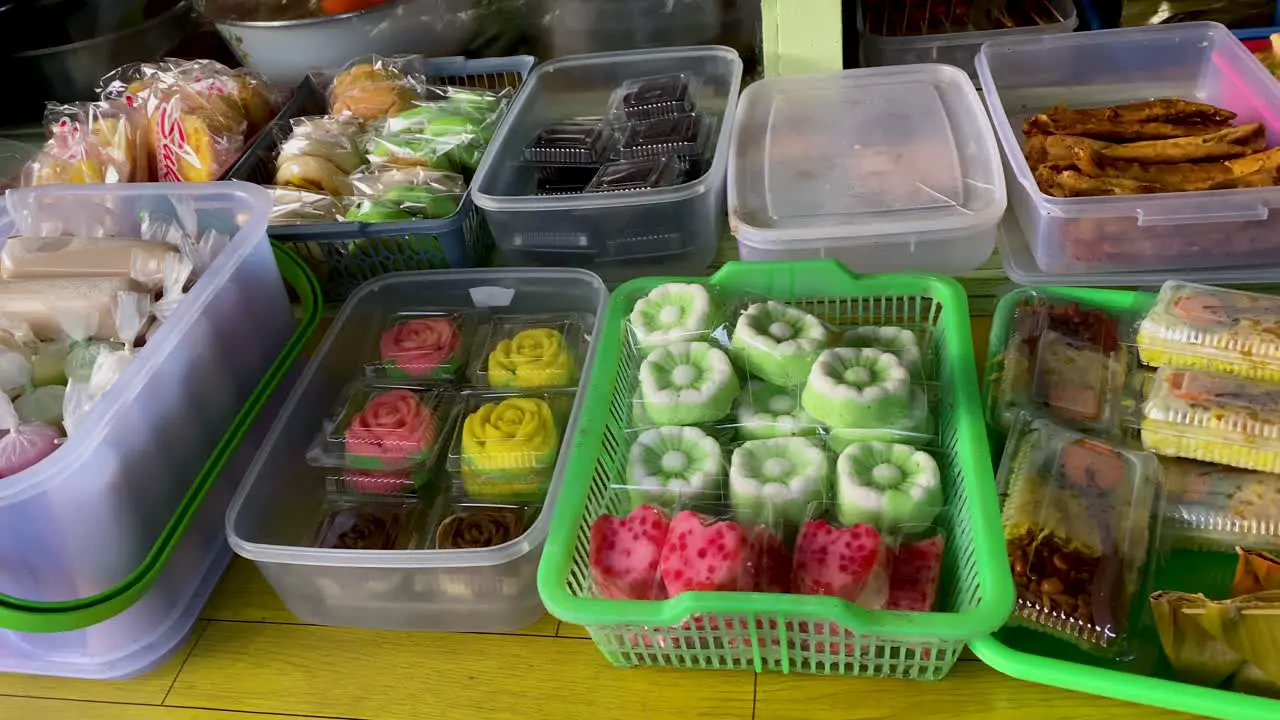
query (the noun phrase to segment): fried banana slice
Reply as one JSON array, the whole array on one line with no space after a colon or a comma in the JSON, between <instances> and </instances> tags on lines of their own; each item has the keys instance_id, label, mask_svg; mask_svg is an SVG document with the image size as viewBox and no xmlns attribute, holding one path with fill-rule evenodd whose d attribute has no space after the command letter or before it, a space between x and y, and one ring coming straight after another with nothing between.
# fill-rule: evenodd
<instances>
[{"instance_id":1,"label":"fried banana slice","mask_svg":"<svg viewBox=\"0 0 1280 720\"><path fill-rule=\"evenodd\" d=\"M1251 174L1266 169L1280 169L1280 147L1247 156L1226 161L1227 165L1231 167L1234 175L1239 176Z\"/></svg>"},{"instance_id":2,"label":"fried banana slice","mask_svg":"<svg viewBox=\"0 0 1280 720\"><path fill-rule=\"evenodd\" d=\"M1110 160L1137 162L1152 164L1168 164L1209 160L1220 160L1242 157L1264 149L1266 141L1264 126L1259 122L1230 128L1204 135L1163 140L1143 141L1120 145L1106 144L1098 149L1101 155Z\"/></svg>"},{"instance_id":3,"label":"fried banana slice","mask_svg":"<svg viewBox=\"0 0 1280 720\"><path fill-rule=\"evenodd\" d=\"M1088 147L1079 146L1073 149L1073 157L1075 164L1083 174L1092 178L1115 178L1159 185L1169 189L1198 186L1229 179L1237 174L1230 165L1224 162L1190 163L1155 165L1113 161L1103 158L1098 151Z\"/></svg>"},{"instance_id":4,"label":"fried banana slice","mask_svg":"<svg viewBox=\"0 0 1280 720\"><path fill-rule=\"evenodd\" d=\"M1063 127L1074 125L1088 126L1095 124L1124 124L1133 125L1155 123L1178 125L1204 125L1219 128L1228 126L1237 116L1234 112L1206 104L1172 98L1168 98L1097 108L1073 109L1058 107L1028 119L1023 131L1029 134L1035 130L1033 122L1038 125L1047 121L1050 126ZM1075 133L1063 132L1062 134L1088 135L1088 133Z\"/></svg>"},{"instance_id":5,"label":"fried banana slice","mask_svg":"<svg viewBox=\"0 0 1280 720\"><path fill-rule=\"evenodd\" d=\"M1160 193L1167 191L1159 185L1121 178L1092 178L1074 170L1065 170L1056 174L1057 189L1065 193L1064 197L1111 196Z\"/></svg>"},{"instance_id":6,"label":"fried banana slice","mask_svg":"<svg viewBox=\"0 0 1280 720\"><path fill-rule=\"evenodd\" d=\"M1162 122L1131 122L1102 119L1091 120L1086 122L1058 122L1046 114L1041 114L1029 118L1024 125L1024 133L1029 134L1039 133L1080 136L1093 139L1122 141L1129 140L1156 140L1206 135L1219 131L1221 127L1207 124L1180 125Z\"/></svg>"}]
</instances>

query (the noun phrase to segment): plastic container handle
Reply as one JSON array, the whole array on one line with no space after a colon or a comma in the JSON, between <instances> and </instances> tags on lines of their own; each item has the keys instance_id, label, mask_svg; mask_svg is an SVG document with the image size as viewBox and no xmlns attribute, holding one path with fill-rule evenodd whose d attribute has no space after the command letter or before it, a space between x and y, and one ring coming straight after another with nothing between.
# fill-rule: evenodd
<instances>
[{"instance_id":1,"label":"plastic container handle","mask_svg":"<svg viewBox=\"0 0 1280 720\"><path fill-rule=\"evenodd\" d=\"M117 585L92 596L63 601L39 602L0 594L0 628L23 632L51 633L73 631L103 622L133 606L151 587L159 577L209 491L278 384L292 366L318 325L321 317L323 301L316 278L295 254L272 242L280 274L298 294L303 313L297 328L235 418L207 461L169 523L157 539L137 570Z\"/></svg>"},{"instance_id":2,"label":"plastic container handle","mask_svg":"<svg viewBox=\"0 0 1280 720\"><path fill-rule=\"evenodd\" d=\"M1166 214L1141 210L1137 211L1139 226L1163 226L1204 224L1239 221L1259 221L1266 220L1270 214L1267 207L1260 205L1250 207L1243 207L1232 210L1208 213L1198 212L1191 214L1184 215L1173 213Z\"/></svg>"}]
</instances>

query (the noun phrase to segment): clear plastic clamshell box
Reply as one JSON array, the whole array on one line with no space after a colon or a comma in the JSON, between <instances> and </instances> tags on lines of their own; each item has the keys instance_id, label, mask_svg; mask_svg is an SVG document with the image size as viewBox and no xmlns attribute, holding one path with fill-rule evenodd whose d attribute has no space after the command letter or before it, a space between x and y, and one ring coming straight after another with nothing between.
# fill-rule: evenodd
<instances>
[{"instance_id":1,"label":"clear plastic clamshell box","mask_svg":"<svg viewBox=\"0 0 1280 720\"><path fill-rule=\"evenodd\" d=\"M538 513L535 503L506 504L498 494L478 500L455 494L445 459L412 480L420 485L417 497L407 498L399 490L405 482L379 483L359 476L366 517L377 521L378 536L317 538L320 519L350 520L336 514L355 506L332 492L332 472L307 464L306 451L344 385L363 371L387 318L410 309L474 313L477 324L489 322L487 315L549 316L571 314L584 319L583 330L588 341L597 336L608 293L598 277L582 270L551 268L399 273L370 281L353 293L307 365L227 514L227 534L235 552L255 562L289 609L306 622L334 625L444 631L509 631L525 627L544 613L534 580L551 513ZM479 513L519 523L521 533L492 547L466 546L466 536L451 538L455 525ZM561 441L542 505L553 506L562 484L566 460L575 441L581 393L557 390L566 396L567 422L558 426ZM593 366L589 360L581 369L581 386L589 384ZM338 547L317 548L318 540L333 540ZM439 523L433 535L427 526Z\"/></svg>"},{"instance_id":2,"label":"clear plastic clamshell box","mask_svg":"<svg viewBox=\"0 0 1280 720\"><path fill-rule=\"evenodd\" d=\"M952 67L931 64L855 70L796 78L770 78L749 86L740 102L730 156L728 190L731 225L743 260L778 260L831 257L860 272L924 271L954 273L976 268L990 256L1006 203L1005 180L994 135L978 94L964 75Z\"/></svg>"},{"instance_id":3,"label":"clear plastic clamshell box","mask_svg":"<svg viewBox=\"0 0 1280 720\"><path fill-rule=\"evenodd\" d=\"M903 36L891 36L885 27L878 28L869 23L863 1L859 3L858 15L859 46L863 67L930 63L940 63L955 66L966 72L976 84L977 78L975 63L976 57L983 44L990 41L1016 37L1042 38L1046 36L1073 32L1078 23L1075 3L1070 0L1053 0L1049 3L1060 20L1045 25L992 30L977 30L936 34ZM895 0L886 0L883 4L893 6Z\"/></svg>"},{"instance_id":4,"label":"clear plastic clamshell box","mask_svg":"<svg viewBox=\"0 0 1280 720\"><path fill-rule=\"evenodd\" d=\"M1143 447L1162 455L1224 464L1240 468L1270 473L1280 472L1280 383L1247 379L1207 370L1191 370L1163 367L1156 372L1154 385L1142 407L1141 436Z\"/></svg>"},{"instance_id":5,"label":"clear plastic clamshell box","mask_svg":"<svg viewBox=\"0 0 1280 720\"><path fill-rule=\"evenodd\" d=\"M1023 155L1023 120L1056 106L1087 108L1160 98L1175 98L1208 103L1237 113L1236 124L1263 123L1271 146L1280 138L1280 85L1227 28L1217 23L1198 22L993 41L984 45L977 58L981 84L1012 179L1009 201L1025 233L1031 251L1043 272L1058 274L1153 270L1186 271L1242 265L1276 265L1280 260L1280 186L1106 197L1054 198L1041 192Z\"/></svg>"},{"instance_id":6,"label":"clear plastic clamshell box","mask_svg":"<svg viewBox=\"0 0 1280 720\"><path fill-rule=\"evenodd\" d=\"M1280 298L1270 295L1226 289L1171 280L1164 284L1153 307L1142 320L1137 331L1138 352L1143 362L1156 367L1168 366L1214 370L1261 380L1280 381Z\"/></svg>"},{"instance_id":7,"label":"clear plastic clamshell box","mask_svg":"<svg viewBox=\"0 0 1280 720\"><path fill-rule=\"evenodd\" d=\"M262 189L239 183L105 186L62 186L9 191L7 201L15 223L9 232L91 233L138 237L140 212L162 217L193 210L199 230L218 229L232 239L112 387L82 421L82 429L44 461L0 483L0 626L0 671L98 678L135 675L163 660L187 632L226 560L218 521L249 459L224 470L148 590L119 614L92 624L57 620L48 603L77 619L96 614L86 599L104 599L107 593L135 593L127 587L163 544L192 485L294 331L294 321L273 252L264 234L271 201Z\"/></svg>"},{"instance_id":8,"label":"clear plastic clamshell box","mask_svg":"<svg viewBox=\"0 0 1280 720\"><path fill-rule=\"evenodd\" d=\"M725 228L724 183L729 154L729 135L741 85L742 61L734 50L716 45L603 53L563 57L542 64L530 74L505 123L492 142L471 185L472 196L491 228L503 262L509 265L577 266L592 270L612 284L643 275L698 274L712 261ZM696 108L706 122L715 122L713 136L708 138L696 179L675 185L611 192L537 194L540 167L523 161L525 149L548 125L576 118L600 118L608 113L614 92L630 80L680 74L696 80Z\"/></svg>"}]
</instances>

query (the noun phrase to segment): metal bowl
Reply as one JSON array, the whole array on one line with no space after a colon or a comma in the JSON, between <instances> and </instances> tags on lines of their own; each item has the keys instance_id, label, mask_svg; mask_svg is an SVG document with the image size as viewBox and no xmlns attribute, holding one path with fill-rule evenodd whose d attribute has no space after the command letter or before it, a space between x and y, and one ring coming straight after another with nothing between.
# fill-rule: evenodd
<instances>
[{"instance_id":1,"label":"metal bowl","mask_svg":"<svg viewBox=\"0 0 1280 720\"><path fill-rule=\"evenodd\" d=\"M298 83L309 71L338 69L355 57L372 54L387 55L415 53L434 57L460 54L467 46L475 30L473 0L393 0L365 10L338 15L292 20L268 21L242 21L208 15L206 1L198 0L197 9L214 24L224 39L243 64L260 72L274 83L290 85Z\"/></svg>"}]
</instances>

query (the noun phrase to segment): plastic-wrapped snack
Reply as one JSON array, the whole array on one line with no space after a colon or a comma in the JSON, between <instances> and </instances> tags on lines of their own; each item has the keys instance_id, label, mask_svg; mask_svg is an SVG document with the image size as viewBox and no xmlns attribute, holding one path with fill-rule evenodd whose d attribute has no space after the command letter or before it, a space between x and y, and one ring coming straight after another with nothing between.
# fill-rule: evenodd
<instances>
[{"instance_id":1,"label":"plastic-wrapped snack","mask_svg":"<svg viewBox=\"0 0 1280 720\"><path fill-rule=\"evenodd\" d=\"M239 156L244 146L248 123L238 103L228 101L226 96L211 92L199 85L187 82L177 76L156 81L142 96L148 119L156 165L155 177L162 182L203 182L216 180Z\"/></svg>"},{"instance_id":2,"label":"plastic-wrapped snack","mask_svg":"<svg viewBox=\"0 0 1280 720\"><path fill-rule=\"evenodd\" d=\"M1215 550L1225 550L1240 544L1272 550L1280 549L1280 475L1247 471L1229 467L1186 460L1164 459L1161 463L1166 496L1165 515L1168 522L1165 532L1177 545Z\"/></svg>"},{"instance_id":3,"label":"plastic-wrapped snack","mask_svg":"<svg viewBox=\"0 0 1280 720\"><path fill-rule=\"evenodd\" d=\"M364 139L364 149L371 163L376 165L419 166L453 172L474 171L485 148L477 124L463 118L456 118L449 122L441 122L392 132L393 120L389 119L373 125L370 132Z\"/></svg>"},{"instance_id":4,"label":"plastic-wrapped snack","mask_svg":"<svg viewBox=\"0 0 1280 720\"><path fill-rule=\"evenodd\" d=\"M1152 455L1115 446L1042 419L1023 419L1011 435L999 473L1004 500L1002 515L1006 542L1017 594L1014 621L1073 642L1086 649L1108 655L1121 654L1126 638L1132 602L1138 591L1147 558L1151 518L1159 475L1158 465Z\"/></svg>"},{"instance_id":5,"label":"plastic-wrapped snack","mask_svg":"<svg viewBox=\"0 0 1280 720\"><path fill-rule=\"evenodd\" d=\"M890 596L890 563L892 551L883 531L869 524L862 523L847 526L828 518L832 509L829 503L818 503L810 505L807 518L800 528L795 544L791 591L798 594L835 596L869 609L883 609Z\"/></svg>"},{"instance_id":6,"label":"plastic-wrapped snack","mask_svg":"<svg viewBox=\"0 0 1280 720\"><path fill-rule=\"evenodd\" d=\"M144 182L150 179L150 163L149 140L143 118L122 102L118 101L76 103L71 105L51 103L46 107L45 120L48 138L40 154L31 160L24 171L23 183L27 186L64 183L109 183Z\"/></svg>"},{"instance_id":7,"label":"plastic-wrapped snack","mask_svg":"<svg viewBox=\"0 0 1280 720\"><path fill-rule=\"evenodd\" d=\"M473 174L499 123L507 100L505 96L475 89L429 86L423 90L426 101L382 122L379 132L391 137L430 138L443 141L456 139L449 152L449 159L454 167L468 175Z\"/></svg>"},{"instance_id":8,"label":"plastic-wrapped snack","mask_svg":"<svg viewBox=\"0 0 1280 720\"><path fill-rule=\"evenodd\" d=\"M345 219L353 221L382 222L426 218L431 219L448 217L456 213L467 186L458 174L419 167L373 169L354 175L350 178L355 204L347 213Z\"/></svg>"},{"instance_id":9,"label":"plastic-wrapped snack","mask_svg":"<svg viewBox=\"0 0 1280 720\"><path fill-rule=\"evenodd\" d=\"M705 285L693 283L666 283L653 289L636 303L629 316L629 323L636 346L642 350L648 350L675 342L709 341L722 324L719 304Z\"/></svg>"},{"instance_id":10,"label":"plastic-wrapped snack","mask_svg":"<svg viewBox=\"0 0 1280 720\"><path fill-rule=\"evenodd\" d=\"M489 502L542 501L557 461L562 433L563 404L568 396L546 394L517 396L478 393L467 397L464 409L464 418L456 447L450 458L450 470L460 474L462 491L468 497Z\"/></svg>"},{"instance_id":11,"label":"plastic-wrapped snack","mask_svg":"<svg viewBox=\"0 0 1280 720\"><path fill-rule=\"evenodd\" d=\"M1154 389L1142 407L1141 438L1145 448L1161 455L1186 458L1272 473L1280 473L1280 384L1243 379L1237 376L1201 370L1182 370L1165 367L1157 370Z\"/></svg>"},{"instance_id":12,"label":"plastic-wrapped snack","mask_svg":"<svg viewBox=\"0 0 1280 720\"><path fill-rule=\"evenodd\" d=\"M83 418L124 373L136 354L134 343L143 333L151 317L153 303L149 294L130 292L117 292L112 313L115 341L104 343L73 343L67 358L67 371L68 383L63 397L62 422L68 434L74 433ZM83 369L86 363L91 363L85 380Z\"/></svg>"},{"instance_id":13,"label":"plastic-wrapped snack","mask_svg":"<svg viewBox=\"0 0 1280 720\"><path fill-rule=\"evenodd\" d=\"M411 108L419 96L419 90L411 78L402 71L403 58L384 58L375 56L368 61L355 64L345 69L334 78L328 93L331 113L335 115L352 115L365 121L396 115Z\"/></svg>"},{"instance_id":14,"label":"plastic-wrapped snack","mask_svg":"<svg viewBox=\"0 0 1280 720\"><path fill-rule=\"evenodd\" d=\"M625 477L622 484L630 491L633 507L648 503L671 510L692 503L719 499L724 477L723 450L717 441L697 427L663 426L648 429L637 433L629 452Z\"/></svg>"},{"instance_id":15,"label":"plastic-wrapped snack","mask_svg":"<svg viewBox=\"0 0 1280 720\"><path fill-rule=\"evenodd\" d=\"M831 462L825 450L814 439L799 437L782 437L745 442L732 451L729 474L729 494L735 517L746 523L786 524L795 527L804 521L810 503L827 500L830 492Z\"/></svg>"},{"instance_id":16,"label":"plastic-wrapped snack","mask_svg":"<svg viewBox=\"0 0 1280 720\"><path fill-rule=\"evenodd\" d=\"M696 114L688 114L653 119L629 124L623 129L618 142L618 155L623 160L632 160L655 157L676 156L700 162L710 136L713 122L704 116Z\"/></svg>"},{"instance_id":17,"label":"plastic-wrapped snack","mask_svg":"<svg viewBox=\"0 0 1280 720\"><path fill-rule=\"evenodd\" d=\"M889 593L884 609L901 611L928 612L933 610L942 573L946 543L944 534L936 528L927 528L922 537L900 541L890 557L891 572L889 582Z\"/></svg>"},{"instance_id":18,"label":"plastic-wrapped snack","mask_svg":"<svg viewBox=\"0 0 1280 720\"><path fill-rule=\"evenodd\" d=\"M616 192L650 189L673 186L680 183L685 169L683 164L673 156L662 157L610 163L603 166L584 190L583 193Z\"/></svg>"},{"instance_id":19,"label":"plastic-wrapped snack","mask_svg":"<svg viewBox=\"0 0 1280 720\"><path fill-rule=\"evenodd\" d=\"M727 354L706 342L686 342L667 345L652 352L642 361L639 371L640 400L646 416L658 425L690 425L717 421L729 414L740 391L739 381Z\"/></svg>"},{"instance_id":20,"label":"plastic-wrapped snack","mask_svg":"<svg viewBox=\"0 0 1280 720\"><path fill-rule=\"evenodd\" d=\"M730 347L734 358L749 374L779 386L792 387L805 382L815 362L827 345L827 328L818 318L797 308L773 301L751 304L739 317L734 330Z\"/></svg>"},{"instance_id":21,"label":"plastic-wrapped snack","mask_svg":"<svg viewBox=\"0 0 1280 720\"><path fill-rule=\"evenodd\" d=\"M861 326L845 331L839 344L844 347L873 348L894 354L914 376L920 375L922 364L922 353L917 333L909 329L893 326Z\"/></svg>"},{"instance_id":22,"label":"plastic-wrapped snack","mask_svg":"<svg viewBox=\"0 0 1280 720\"><path fill-rule=\"evenodd\" d=\"M0 428L6 431L0 438L0 478L8 477L19 473L34 465L55 451L62 441L63 435L56 427L41 423L21 423L17 413L8 397L0 393Z\"/></svg>"},{"instance_id":23,"label":"plastic-wrapped snack","mask_svg":"<svg viewBox=\"0 0 1280 720\"><path fill-rule=\"evenodd\" d=\"M782 437L809 437L819 435L822 426L800 406L800 391L796 388L784 388L759 380L753 379L748 381L738 399L735 419L737 424L734 429L738 437L744 441Z\"/></svg>"},{"instance_id":24,"label":"plastic-wrapped snack","mask_svg":"<svg viewBox=\"0 0 1280 720\"><path fill-rule=\"evenodd\" d=\"M367 374L384 377L411 379L453 379L465 368L467 353L474 330L474 318L466 313L404 311L391 315L378 338L378 359L365 364Z\"/></svg>"},{"instance_id":25,"label":"plastic-wrapped snack","mask_svg":"<svg viewBox=\"0 0 1280 720\"><path fill-rule=\"evenodd\" d=\"M418 502L414 500L381 500L355 501L344 499L330 504L317 532L315 546L319 548L346 550L407 550L414 542L414 530Z\"/></svg>"},{"instance_id":26,"label":"plastic-wrapped snack","mask_svg":"<svg viewBox=\"0 0 1280 720\"><path fill-rule=\"evenodd\" d=\"M1150 365L1212 370L1257 379L1280 382L1280 297L1170 280L1164 284L1153 307L1143 319L1138 329L1137 342L1141 360Z\"/></svg>"},{"instance_id":27,"label":"plastic-wrapped snack","mask_svg":"<svg viewBox=\"0 0 1280 720\"><path fill-rule=\"evenodd\" d=\"M576 316L512 317L496 317L489 325L483 353L477 359L471 374L475 383L497 388L514 388L518 389L568 387L576 386L582 351L583 332Z\"/></svg>"},{"instance_id":28,"label":"plastic-wrapped snack","mask_svg":"<svg viewBox=\"0 0 1280 720\"><path fill-rule=\"evenodd\" d=\"M346 388L335 410L308 452L308 461L316 465L380 471L392 471L432 465L442 445L442 438L450 420L454 405L451 395L445 391L391 383L355 381Z\"/></svg>"},{"instance_id":29,"label":"plastic-wrapped snack","mask_svg":"<svg viewBox=\"0 0 1280 720\"><path fill-rule=\"evenodd\" d=\"M33 237L11 237L0 250L0 276L7 280L90 277L114 277L131 278L149 291L159 290L163 279L163 269L167 256L178 254L172 246L160 242L113 238Z\"/></svg>"},{"instance_id":30,"label":"plastic-wrapped snack","mask_svg":"<svg viewBox=\"0 0 1280 720\"><path fill-rule=\"evenodd\" d=\"M266 189L272 194L273 204L270 220L271 225L320 222L337 222L346 219L349 199L334 197L326 192L318 192L291 187L267 186Z\"/></svg>"},{"instance_id":31,"label":"plastic-wrapped snack","mask_svg":"<svg viewBox=\"0 0 1280 720\"><path fill-rule=\"evenodd\" d=\"M573 119L554 122L548 125L524 148L523 156L526 161L552 166L599 165L605 162L608 156L613 136L611 128L598 119Z\"/></svg>"},{"instance_id":32,"label":"plastic-wrapped snack","mask_svg":"<svg viewBox=\"0 0 1280 720\"><path fill-rule=\"evenodd\" d=\"M670 530L670 523L667 513L658 507L646 504L635 507L624 517L604 513L595 519L590 529L589 566L595 594L603 598L645 600L658 600L666 598L667 594L659 574L662 550Z\"/></svg>"},{"instance_id":33,"label":"plastic-wrapped snack","mask_svg":"<svg viewBox=\"0 0 1280 720\"><path fill-rule=\"evenodd\" d=\"M1236 547L1237 565L1232 583L1231 593L1233 597L1259 592L1280 590L1280 558L1265 552Z\"/></svg>"},{"instance_id":34,"label":"plastic-wrapped snack","mask_svg":"<svg viewBox=\"0 0 1280 720\"><path fill-rule=\"evenodd\" d=\"M852 443L840 453L836 463L835 501L837 518L845 524L867 523L880 528L895 528L906 525L922 526L931 524L944 505L940 470L936 461L928 452L909 445L871 441Z\"/></svg>"},{"instance_id":35,"label":"plastic-wrapped snack","mask_svg":"<svg viewBox=\"0 0 1280 720\"><path fill-rule=\"evenodd\" d=\"M279 185L324 192L336 196L351 195L352 187L348 177L366 163L361 146L362 123L358 119L349 117L309 116L292 119L290 134L281 145L276 160L276 173L274 182Z\"/></svg>"},{"instance_id":36,"label":"plastic-wrapped snack","mask_svg":"<svg viewBox=\"0 0 1280 720\"><path fill-rule=\"evenodd\" d=\"M537 518L537 509L515 506L466 504L457 506L440 522L435 531L435 549L462 549L495 547L521 537Z\"/></svg>"},{"instance_id":37,"label":"plastic-wrapped snack","mask_svg":"<svg viewBox=\"0 0 1280 720\"><path fill-rule=\"evenodd\" d=\"M615 122L640 121L676 115L688 114L695 110L696 81L694 77L684 74L670 74L629 80L616 89L610 102L610 118Z\"/></svg>"},{"instance_id":38,"label":"plastic-wrapped snack","mask_svg":"<svg viewBox=\"0 0 1280 720\"><path fill-rule=\"evenodd\" d=\"M115 338L116 334L113 311L118 291L141 292L145 289L129 278L60 278L56 279L17 280L0 283L0 307L10 319L26 323L37 336L50 338L61 337L62 330L59 318L71 314L80 314L86 317L88 323L84 337L89 339L108 340Z\"/></svg>"},{"instance_id":39,"label":"plastic-wrapped snack","mask_svg":"<svg viewBox=\"0 0 1280 720\"><path fill-rule=\"evenodd\" d=\"M801 395L801 406L809 415L832 428L827 442L833 451L841 453L850 443L862 440L880 440L923 445L932 439L928 394L911 376L896 355L872 348L846 348L827 349L816 359Z\"/></svg>"},{"instance_id":40,"label":"plastic-wrapped snack","mask_svg":"<svg viewBox=\"0 0 1280 720\"><path fill-rule=\"evenodd\" d=\"M14 402L14 407L18 414L20 422L24 424L39 423L56 427L62 423L65 404L66 386L62 385L29 386Z\"/></svg>"},{"instance_id":41,"label":"plastic-wrapped snack","mask_svg":"<svg viewBox=\"0 0 1280 720\"><path fill-rule=\"evenodd\" d=\"M1087 308L1073 302L1065 303L1050 298L1034 295L1016 309L1011 334L995 365L990 383L988 414L993 425L1007 431L1022 410L1045 414L1071 426L1110 434L1116 429L1132 364L1132 353L1118 339L1121 319L1103 310Z\"/></svg>"}]
</instances>

